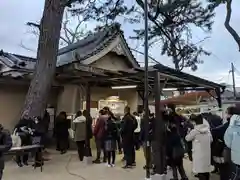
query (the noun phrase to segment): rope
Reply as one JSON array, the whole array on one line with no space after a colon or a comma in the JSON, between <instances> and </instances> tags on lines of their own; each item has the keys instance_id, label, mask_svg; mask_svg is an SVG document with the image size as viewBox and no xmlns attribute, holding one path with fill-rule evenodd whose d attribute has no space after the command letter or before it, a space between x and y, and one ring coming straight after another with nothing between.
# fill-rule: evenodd
<instances>
[{"instance_id":1,"label":"rope","mask_svg":"<svg viewBox=\"0 0 240 180\"><path fill-rule=\"evenodd\" d=\"M78 174L70 172L70 171L69 167L71 162L74 155L75 154L71 154L69 159L65 167L66 170L68 174L79 178L83 180L88 180L86 178Z\"/></svg>"}]
</instances>

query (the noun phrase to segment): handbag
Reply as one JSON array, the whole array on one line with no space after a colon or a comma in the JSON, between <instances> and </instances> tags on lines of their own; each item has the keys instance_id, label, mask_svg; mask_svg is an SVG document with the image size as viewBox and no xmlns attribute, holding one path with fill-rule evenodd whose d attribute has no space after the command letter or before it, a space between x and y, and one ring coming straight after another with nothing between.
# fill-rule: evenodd
<instances>
[{"instance_id":1,"label":"handbag","mask_svg":"<svg viewBox=\"0 0 240 180\"><path fill-rule=\"evenodd\" d=\"M227 147L225 147L223 151L224 162L227 163L231 163L231 149Z\"/></svg>"},{"instance_id":2,"label":"handbag","mask_svg":"<svg viewBox=\"0 0 240 180\"><path fill-rule=\"evenodd\" d=\"M74 139L75 135L74 137L74 133L73 129L69 128L68 131L69 135L71 139Z\"/></svg>"},{"instance_id":3,"label":"handbag","mask_svg":"<svg viewBox=\"0 0 240 180\"><path fill-rule=\"evenodd\" d=\"M12 140L12 147L21 147L22 141L21 143L21 138L17 132L16 133L17 129L16 128L11 136Z\"/></svg>"}]
</instances>

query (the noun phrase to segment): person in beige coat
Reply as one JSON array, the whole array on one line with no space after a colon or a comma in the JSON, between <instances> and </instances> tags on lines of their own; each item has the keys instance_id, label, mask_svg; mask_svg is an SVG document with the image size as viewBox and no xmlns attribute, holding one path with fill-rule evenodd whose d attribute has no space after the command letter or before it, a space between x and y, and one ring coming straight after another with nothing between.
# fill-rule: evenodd
<instances>
[{"instance_id":1,"label":"person in beige coat","mask_svg":"<svg viewBox=\"0 0 240 180\"><path fill-rule=\"evenodd\" d=\"M74 132L74 141L76 142L78 150L78 153L80 161L83 161L85 150L86 131L86 119L83 115L81 111L78 111L76 114L76 118L74 119L72 124L72 128Z\"/></svg>"},{"instance_id":2,"label":"person in beige coat","mask_svg":"<svg viewBox=\"0 0 240 180\"><path fill-rule=\"evenodd\" d=\"M188 142L192 141L192 145L193 167L193 172L197 174L198 174L198 176L199 180L209 180L209 176L210 176L209 172L211 172L211 148L212 136L209 127L206 123L203 122L203 119L201 115L197 115L193 120L194 120L196 124L193 130L190 131L185 138Z\"/></svg>"}]
</instances>

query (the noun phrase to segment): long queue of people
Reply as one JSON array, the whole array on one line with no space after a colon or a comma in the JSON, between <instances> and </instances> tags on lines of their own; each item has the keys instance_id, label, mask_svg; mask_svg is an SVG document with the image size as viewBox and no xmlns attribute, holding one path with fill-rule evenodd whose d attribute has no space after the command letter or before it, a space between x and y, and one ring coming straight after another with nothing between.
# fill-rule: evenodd
<instances>
[{"instance_id":1,"label":"long queue of people","mask_svg":"<svg viewBox=\"0 0 240 180\"><path fill-rule=\"evenodd\" d=\"M167 109L163 110L162 116L165 123L167 131L166 136L166 161L168 166L172 168L173 180L178 180L178 173L184 180L188 179L184 169L183 160L187 152L190 161L192 161L193 169L193 173L201 180L209 180L211 172L219 173L221 180L235 179L239 177L239 157L240 145L237 139L240 132L240 117L238 111L235 107L229 107L227 111L227 116L225 124L220 117L215 115L206 113L199 115L193 115L188 119L176 114L174 105L168 105ZM92 121L85 113L78 112L72 126L75 133L74 139L78 145L79 160L83 160L86 138L91 139L94 135L97 151L96 158L92 163L106 163L110 167L115 166L116 150L118 149L119 154L123 153L123 159L126 163L123 168L131 168L136 166L135 150L139 150L142 145L145 157L146 157L145 132L145 126L144 115L140 115L136 112L131 115L129 106L125 108L125 114L122 119L115 117L108 107L106 107L99 111L99 116L93 131L91 130ZM151 142L154 141L155 128L154 124L156 120L153 113L149 112L149 130L148 134ZM155 166L152 158L152 173L155 173ZM65 138L59 137L60 141L67 142ZM65 154L65 150L63 150L60 142L61 152ZM101 160L101 154L103 154L103 158ZM68 148L66 144L63 147ZM58 129L57 123L55 128ZM216 168L212 171L212 167ZM64 134L59 131L59 134ZM230 153L232 156L230 159Z\"/></svg>"},{"instance_id":2,"label":"long queue of people","mask_svg":"<svg viewBox=\"0 0 240 180\"><path fill-rule=\"evenodd\" d=\"M162 117L166 125L166 166L171 167L173 175L173 180L177 180L179 173L182 180L187 180L188 178L185 172L183 161L186 153L190 161L192 161L193 173L201 180L210 180L210 173L219 173L221 180L236 180L240 179L240 111L235 107L229 107L226 112L226 119L224 120L217 116L212 114L205 113L198 115L191 115L188 119L181 116L176 113L174 105L169 105L162 112ZM62 112L56 117L54 129L54 136L56 139L56 149L64 155L69 147L69 128L73 129L73 139L76 143L78 150L79 160L83 161L87 149L91 148L88 142L94 136L97 151L96 158L92 163L106 163L110 167L115 167L116 149L121 155L123 152L123 159L126 163L122 168L133 168L136 164L135 151L142 147L146 158L146 152L145 135L148 134L150 142L154 142L155 124L156 120L153 113L149 112L149 133L145 132L145 125L144 116L137 113L130 114L130 107L125 107L125 113L122 119L115 117L108 107L106 107L99 111L99 116L95 126L92 130L92 119L90 115L87 111L78 111L75 118L72 123L68 122L66 113ZM49 116L46 112L44 119L35 118L33 122L22 118L15 128L22 141L22 145L27 145L31 144L30 137L40 137L40 143L44 145L49 123ZM4 169L3 158L3 153L11 148L12 144L11 135L0 126L0 180ZM19 166L27 165L28 156L16 156L16 161ZM155 167L153 158L151 158L152 169L152 173L155 173ZM91 151L87 153L91 156ZM101 154L103 154L103 158L101 160Z\"/></svg>"}]
</instances>

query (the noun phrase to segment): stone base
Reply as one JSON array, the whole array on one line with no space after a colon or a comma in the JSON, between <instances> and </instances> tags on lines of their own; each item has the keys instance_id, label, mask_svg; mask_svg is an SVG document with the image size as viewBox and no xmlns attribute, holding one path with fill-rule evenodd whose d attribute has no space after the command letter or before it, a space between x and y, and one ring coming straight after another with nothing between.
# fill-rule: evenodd
<instances>
[{"instance_id":1,"label":"stone base","mask_svg":"<svg viewBox=\"0 0 240 180\"><path fill-rule=\"evenodd\" d=\"M156 174L152 176L151 179L152 180L166 180L166 174Z\"/></svg>"},{"instance_id":2,"label":"stone base","mask_svg":"<svg viewBox=\"0 0 240 180\"><path fill-rule=\"evenodd\" d=\"M93 162L92 157L93 156L87 156L89 157L84 157L84 160L83 160L85 164L89 165L92 164L92 160Z\"/></svg>"}]
</instances>

